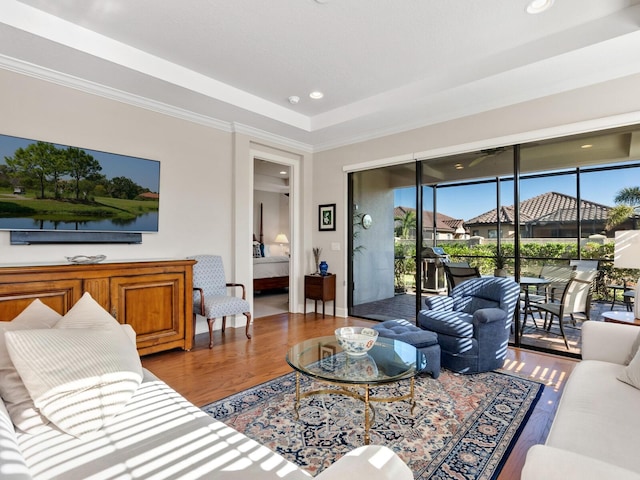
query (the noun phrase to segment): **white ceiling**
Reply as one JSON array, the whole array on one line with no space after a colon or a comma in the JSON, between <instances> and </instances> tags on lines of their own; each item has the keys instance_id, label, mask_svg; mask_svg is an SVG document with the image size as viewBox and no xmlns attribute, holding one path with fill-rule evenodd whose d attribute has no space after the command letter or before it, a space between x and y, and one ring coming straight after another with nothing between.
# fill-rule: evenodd
<instances>
[{"instance_id":1,"label":"white ceiling","mask_svg":"<svg viewBox=\"0 0 640 480\"><path fill-rule=\"evenodd\" d=\"M287 139L286 143L313 151L448 120L634 74L640 73L640 0L556 0L551 10L533 16L524 12L528 0L331 0L189 0L173 1L139 0L3 0L0 10L0 67L36 76L221 128ZM313 102L307 95L313 90L322 90L326 97ZM297 106L287 102L290 95L301 97Z\"/></svg>"}]
</instances>

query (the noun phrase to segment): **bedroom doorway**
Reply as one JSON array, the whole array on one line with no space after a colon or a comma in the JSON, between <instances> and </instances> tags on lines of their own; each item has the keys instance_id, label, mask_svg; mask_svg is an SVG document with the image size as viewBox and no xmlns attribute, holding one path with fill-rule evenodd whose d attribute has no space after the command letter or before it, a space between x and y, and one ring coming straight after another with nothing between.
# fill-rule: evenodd
<instances>
[{"instance_id":1,"label":"bedroom doorway","mask_svg":"<svg viewBox=\"0 0 640 480\"><path fill-rule=\"evenodd\" d=\"M289 312L289 285L291 228L290 190L291 166L259 158L254 158L254 188L253 195L254 223L253 227L254 237L253 265L254 285L254 318L259 318Z\"/></svg>"}]
</instances>

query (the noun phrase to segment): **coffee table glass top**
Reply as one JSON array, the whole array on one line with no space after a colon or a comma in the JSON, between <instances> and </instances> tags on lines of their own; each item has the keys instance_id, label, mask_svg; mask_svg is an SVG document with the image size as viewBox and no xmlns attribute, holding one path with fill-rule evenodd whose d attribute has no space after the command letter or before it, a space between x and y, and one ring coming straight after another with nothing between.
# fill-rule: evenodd
<instances>
[{"instance_id":1,"label":"coffee table glass top","mask_svg":"<svg viewBox=\"0 0 640 480\"><path fill-rule=\"evenodd\" d=\"M328 336L309 339L294 346L288 351L286 359L290 366L300 373L326 381L353 384L379 384L393 382L414 376L421 370L426 367L426 358L424 354L411 345L397 340L379 337L375 344L367 354L359 356L349 356L342 349L334 336Z\"/></svg>"}]
</instances>

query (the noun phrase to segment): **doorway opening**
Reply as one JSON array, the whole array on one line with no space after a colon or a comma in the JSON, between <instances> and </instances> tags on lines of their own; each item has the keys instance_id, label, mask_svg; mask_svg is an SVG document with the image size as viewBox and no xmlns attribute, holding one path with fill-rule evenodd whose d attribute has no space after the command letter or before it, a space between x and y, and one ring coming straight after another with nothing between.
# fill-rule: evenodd
<instances>
[{"instance_id":1,"label":"doorway opening","mask_svg":"<svg viewBox=\"0 0 640 480\"><path fill-rule=\"evenodd\" d=\"M290 244L292 240L290 197L290 181L292 168L288 165L255 157L254 164L253 218L253 288L254 318L259 318L289 312L289 286L291 258L290 253Z\"/></svg>"}]
</instances>

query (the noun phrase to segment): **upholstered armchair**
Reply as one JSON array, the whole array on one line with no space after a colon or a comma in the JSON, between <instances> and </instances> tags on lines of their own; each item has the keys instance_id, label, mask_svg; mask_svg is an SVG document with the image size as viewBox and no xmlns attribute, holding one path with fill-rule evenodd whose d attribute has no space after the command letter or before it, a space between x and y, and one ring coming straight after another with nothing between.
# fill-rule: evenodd
<instances>
[{"instance_id":1,"label":"upholstered armchair","mask_svg":"<svg viewBox=\"0 0 640 480\"><path fill-rule=\"evenodd\" d=\"M216 318L222 318L222 332L226 331L226 316L243 314L247 319L245 335L251 339L249 331L251 320L250 305L246 298L246 290L243 284L226 282L222 258L214 255L197 255L188 258L198 261L193 268L193 305L194 319L197 313L207 318L209 332L209 348L213 348L213 325ZM242 297L231 295L227 292L227 287L237 287L241 289Z\"/></svg>"},{"instance_id":2,"label":"upholstered armchair","mask_svg":"<svg viewBox=\"0 0 640 480\"><path fill-rule=\"evenodd\" d=\"M418 326L423 329L437 333L441 352L441 366L460 373L474 373L493 370L502 367L507 349L510 330L519 296L520 286L511 279L500 277L481 277L467 280L454 288L449 296L432 296L425 299L426 308L420 311L418 317Z\"/></svg>"}]
</instances>

